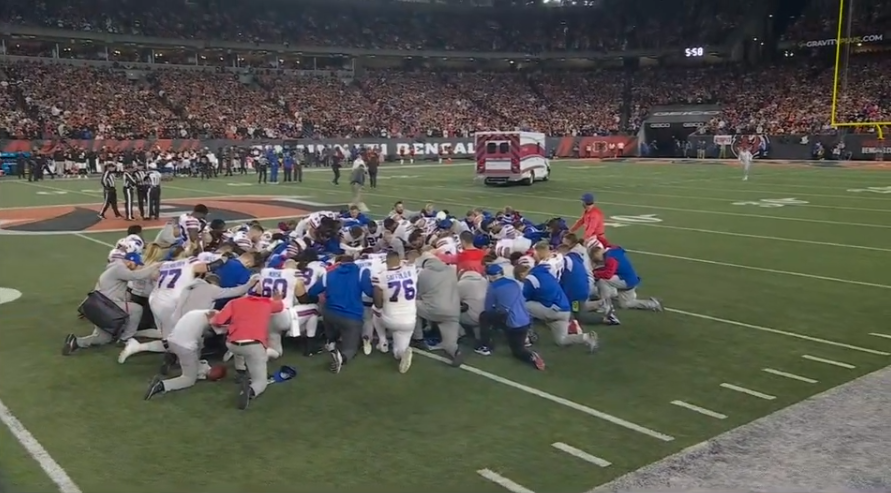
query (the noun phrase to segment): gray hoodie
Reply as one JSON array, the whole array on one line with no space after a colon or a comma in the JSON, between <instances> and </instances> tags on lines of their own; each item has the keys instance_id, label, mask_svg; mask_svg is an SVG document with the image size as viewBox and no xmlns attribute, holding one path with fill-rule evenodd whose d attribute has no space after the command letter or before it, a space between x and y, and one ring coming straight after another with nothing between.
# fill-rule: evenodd
<instances>
[{"instance_id":1,"label":"gray hoodie","mask_svg":"<svg viewBox=\"0 0 891 493\"><path fill-rule=\"evenodd\" d=\"M249 291L250 282L243 285L230 288L222 288L216 285L209 283L202 279L195 279L190 285L186 287L180 296L171 318L171 322L175 325L178 320L185 314L193 310L207 310L213 308L214 302L221 299L233 298L245 295Z\"/></svg>"},{"instance_id":2,"label":"gray hoodie","mask_svg":"<svg viewBox=\"0 0 891 493\"><path fill-rule=\"evenodd\" d=\"M157 272L157 265L153 266L144 267L137 270L129 270L125 262L121 260L114 260L108 264L103 272L99 277L97 282L95 288L112 301L122 303L127 301L127 292L128 282L148 279Z\"/></svg>"},{"instance_id":3,"label":"gray hoodie","mask_svg":"<svg viewBox=\"0 0 891 493\"><path fill-rule=\"evenodd\" d=\"M480 315L484 308L486 296L489 284L488 280L482 274L472 271L467 271L463 273L458 281L458 286L460 301L464 303L468 306L468 310L462 314L462 323L465 316L474 324L478 324Z\"/></svg>"},{"instance_id":4,"label":"gray hoodie","mask_svg":"<svg viewBox=\"0 0 891 493\"><path fill-rule=\"evenodd\" d=\"M419 267L418 282L418 294L419 302L426 305L429 313L443 319L458 319L460 315L460 300L457 277L453 267L446 264L430 253L424 253L415 263Z\"/></svg>"}]
</instances>

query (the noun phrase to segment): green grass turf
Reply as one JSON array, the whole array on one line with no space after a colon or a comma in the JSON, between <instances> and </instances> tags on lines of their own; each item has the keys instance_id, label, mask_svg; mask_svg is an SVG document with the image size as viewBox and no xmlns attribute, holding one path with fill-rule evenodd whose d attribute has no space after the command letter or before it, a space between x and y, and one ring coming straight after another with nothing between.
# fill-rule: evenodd
<instances>
[{"instance_id":1,"label":"green grass turf","mask_svg":"<svg viewBox=\"0 0 891 493\"><path fill-rule=\"evenodd\" d=\"M542 374L522 366L502 352L490 358L469 355L468 365L674 437L666 442L475 374L418 357L410 373L399 375L390 356L363 357L337 377L326 373L326 361L287 353L280 362L298 367L297 380L272 388L246 412L236 411L232 382L202 383L190 390L143 403L141 396L158 363L154 356L134 357L123 367L115 362L116 348L85 351L65 360L58 354L64 334L91 330L74 318L74 308L95 280L109 248L75 236L0 236L0 286L22 290L22 299L0 306L0 397L84 491L225 491L500 492L503 488L480 477L475 471L489 468L534 491L578 493L681 449L889 364L889 357L856 349L891 352L891 341L869 333L891 333L881 314L891 288L891 195L847 190L891 185L888 172L847 169L757 167L752 181L742 183L738 169L721 166L623 164L589 165L573 162L555 164L553 180L530 187L488 188L473 182L469 166L385 169L379 189L366 194L366 202L378 216L401 198L414 210L429 201L460 216L467 208L512 206L537 219L578 215L580 194L594 191L608 217L654 214L662 222L609 228L607 237L633 251L631 257L644 280L640 295L661 297L667 306L687 313L620 312L624 325L600 330L603 350L592 357L579 348L557 349L546 341L539 347L550 368ZM257 186L253 176L203 181L183 179L165 185L164 198L240 195L303 196L317 202L344 203L349 197L347 186L334 187L327 172L309 172L303 184ZM95 181L57 180L34 185L5 181L0 184L0 208L99 202ZM2 473L23 491L50 491L51 482L5 434L0 443ZM599 468L550 447L561 441L613 463ZM771 208L733 203L795 197L807 204ZM678 399L727 415L722 421L671 404ZM765 400L718 387L728 382L775 396ZM765 373L767 367L819 381L812 384ZM803 359L804 354L855 365L849 369ZM101 242L115 242L120 232L88 235Z\"/></svg>"}]
</instances>

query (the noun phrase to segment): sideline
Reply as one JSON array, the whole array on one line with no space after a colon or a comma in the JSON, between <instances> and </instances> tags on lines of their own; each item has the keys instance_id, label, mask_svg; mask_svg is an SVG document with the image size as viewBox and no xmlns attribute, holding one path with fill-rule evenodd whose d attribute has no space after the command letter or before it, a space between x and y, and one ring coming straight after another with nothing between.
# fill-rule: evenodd
<instances>
[{"instance_id":1,"label":"sideline","mask_svg":"<svg viewBox=\"0 0 891 493\"><path fill-rule=\"evenodd\" d=\"M56 485L61 493L82 493L82 491L59 464L13 414L5 404L0 399L0 420L9 430L16 439L39 465L46 474Z\"/></svg>"}]
</instances>

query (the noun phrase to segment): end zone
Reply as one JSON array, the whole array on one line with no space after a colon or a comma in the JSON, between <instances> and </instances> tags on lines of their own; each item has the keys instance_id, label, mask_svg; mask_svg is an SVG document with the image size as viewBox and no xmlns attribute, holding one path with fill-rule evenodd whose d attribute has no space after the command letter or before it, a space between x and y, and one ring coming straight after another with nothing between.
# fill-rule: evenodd
<instances>
[{"instance_id":1,"label":"end zone","mask_svg":"<svg viewBox=\"0 0 891 493\"><path fill-rule=\"evenodd\" d=\"M29 208L0 210L0 234L15 235L56 235L126 231L129 226L139 223L145 229L161 229L168 219L190 211L199 203L207 206L210 211L209 218L233 221L290 219L321 210L338 210L347 206L340 204L326 204L309 201L302 197L268 196L239 196L172 199L162 201L160 220L139 220L129 221L119 218L100 219L101 204L34 207ZM108 210L106 217L113 213Z\"/></svg>"}]
</instances>

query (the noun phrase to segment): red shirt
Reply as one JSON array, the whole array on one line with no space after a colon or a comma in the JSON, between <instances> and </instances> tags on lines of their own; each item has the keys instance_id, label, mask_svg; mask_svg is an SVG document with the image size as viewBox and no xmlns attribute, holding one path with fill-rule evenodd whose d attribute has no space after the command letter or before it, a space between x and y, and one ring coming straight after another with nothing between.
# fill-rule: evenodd
<instances>
[{"instance_id":1,"label":"red shirt","mask_svg":"<svg viewBox=\"0 0 891 493\"><path fill-rule=\"evenodd\" d=\"M454 255L443 255L438 258L444 262L450 264L456 264L458 272L465 271L474 271L484 275L483 257L484 259L486 252L483 250L475 248L468 248Z\"/></svg>"},{"instance_id":2,"label":"red shirt","mask_svg":"<svg viewBox=\"0 0 891 493\"><path fill-rule=\"evenodd\" d=\"M273 313L281 312L284 308L283 303L279 300L275 300L253 296L249 296L231 300L211 321L212 325L221 326L228 325L227 342L259 341L264 347L268 346L268 329L270 318Z\"/></svg>"},{"instance_id":3,"label":"red shirt","mask_svg":"<svg viewBox=\"0 0 891 493\"><path fill-rule=\"evenodd\" d=\"M576 223L570 228L570 232L574 232L581 227L584 227L584 235L583 239L586 240L595 236L602 236L604 233L604 219L602 211L598 207L594 206L586 210Z\"/></svg>"}]
</instances>

